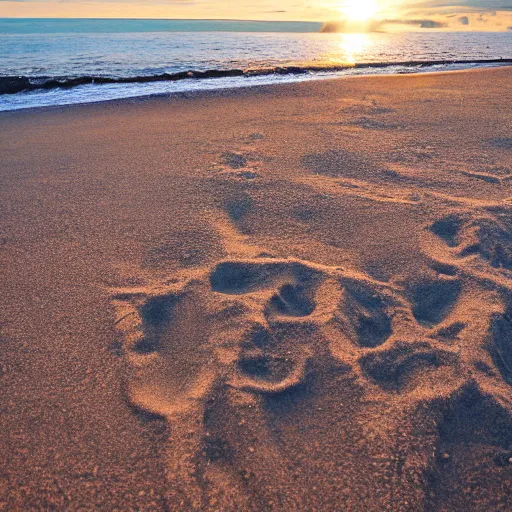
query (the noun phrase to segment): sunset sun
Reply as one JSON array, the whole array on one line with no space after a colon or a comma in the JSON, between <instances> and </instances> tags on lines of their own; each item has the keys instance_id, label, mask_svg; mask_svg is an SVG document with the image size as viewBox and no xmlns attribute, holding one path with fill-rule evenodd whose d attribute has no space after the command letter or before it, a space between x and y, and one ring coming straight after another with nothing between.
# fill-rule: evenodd
<instances>
[{"instance_id":1,"label":"sunset sun","mask_svg":"<svg viewBox=\"0 0 512 512\"><path fill-rule=\"evenodd\" d=\"M377 0L348 0L340 7L340 11L347 17L349 21L362 22L372 19L378 11L378 5Z\"/></svg>"}]
</instances>

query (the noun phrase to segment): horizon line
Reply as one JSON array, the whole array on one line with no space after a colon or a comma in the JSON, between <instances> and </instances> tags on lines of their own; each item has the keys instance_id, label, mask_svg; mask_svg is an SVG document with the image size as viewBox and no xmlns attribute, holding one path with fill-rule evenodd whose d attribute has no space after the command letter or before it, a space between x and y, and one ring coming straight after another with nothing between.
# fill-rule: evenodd
<instances>
[{"instance_id":1,"label":"horizon line","mask_svg":"<svg viewBox=\"0 0 512 512\"><path fill-rule=\"evenodd\" d=\"M294 23L317 24L325 23L328 21L300 20L274 20L252 19L228 18L149 18L127 17L119 17L121 18L113 17L49 17L51 16L34 17L6 16L8 17L0 17L0 19L13 19L36 20L52 19L55 20L67 20L71 19L78 20L121 20L156 21L227 21L250 22L273 23Z\"/></svg>"}]
</instances>

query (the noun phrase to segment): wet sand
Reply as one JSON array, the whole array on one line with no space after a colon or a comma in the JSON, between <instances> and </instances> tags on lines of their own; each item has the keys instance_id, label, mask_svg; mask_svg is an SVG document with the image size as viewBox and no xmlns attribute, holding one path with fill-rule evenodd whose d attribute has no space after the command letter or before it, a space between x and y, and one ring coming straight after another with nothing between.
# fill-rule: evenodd
<instances>
[{"instance_id":1,"label":"wet sand","mask_svg":"<svg viewBox=\"0 0 512 512\"><path fill-rule=\"evenodd\" d=\"M0 154L2 227L0 245L2 264L0 384L0 510L289 511L503 511L512 509L512 105L509 101L512 67L412 76L364 77L252 89L0 114Z\"/></svg>"}]
</instances>

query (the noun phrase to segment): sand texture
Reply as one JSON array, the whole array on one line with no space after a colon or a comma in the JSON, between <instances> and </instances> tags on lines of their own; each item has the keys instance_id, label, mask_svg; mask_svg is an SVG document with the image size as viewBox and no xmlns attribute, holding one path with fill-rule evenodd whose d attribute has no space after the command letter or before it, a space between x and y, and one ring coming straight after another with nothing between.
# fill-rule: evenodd
<instances>
[{"instance_id":1,"label":"sand texture","mask_svg":"<svg viewBox=\"0 0 512 512\"><path fill-rule=\"evenodd\" d=\"M315 83L0 114L2 232L0 238L2 265L0 383L0 511L303 511L484 512L512 510L512 100L512 67L452 73L342 79Z\"/></svg>"}]
</instances>

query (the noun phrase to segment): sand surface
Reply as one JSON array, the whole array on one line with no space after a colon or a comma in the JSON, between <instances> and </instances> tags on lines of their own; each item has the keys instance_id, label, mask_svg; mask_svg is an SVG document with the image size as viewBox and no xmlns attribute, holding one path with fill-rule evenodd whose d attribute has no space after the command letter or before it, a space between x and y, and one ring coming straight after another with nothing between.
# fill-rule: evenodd
<instances>
[{"instance_id":1,"label":"sand surface","mask_svg":"<svg viewBox=\"0 0 512 512\"><path fill-rule=\"evenodd\" d=\"M512 511L512 135L511 68L453 73L356 78L238 91L0 114L1 231L0 472L0 510L117 511Z\"/></svg>"}]
</instances>

